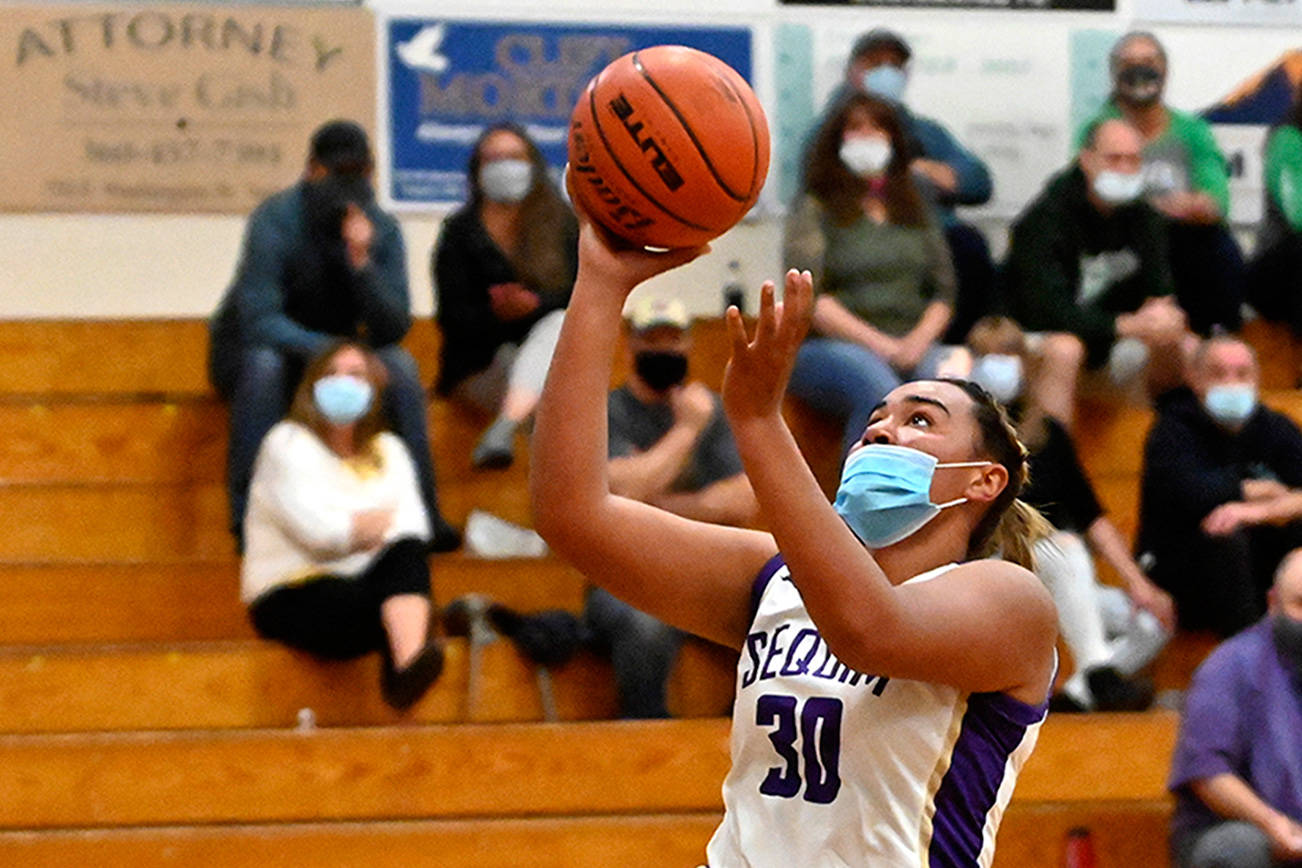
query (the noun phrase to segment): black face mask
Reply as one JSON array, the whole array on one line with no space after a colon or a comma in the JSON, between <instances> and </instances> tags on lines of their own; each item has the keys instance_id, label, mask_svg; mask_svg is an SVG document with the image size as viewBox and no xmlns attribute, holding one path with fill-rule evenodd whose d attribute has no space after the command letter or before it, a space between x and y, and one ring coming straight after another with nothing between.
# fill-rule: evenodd
<instances>
[{"instance_id":1,"label":"black face mask","mask_svg":"<svg viewBox=\"0 0 1302 868\"><path fill-rule=\"evenodd\" d=\"M1272 631L1275 645L1280 655L1296 676L1302 677L1302 620L1295 619L1280 613L1273 616L1272 621Z\"/></svg>"},{"instance_id":2,"label":"black face mask","mask_svg":"<svg viewBox=\"0 0 1302 868\"><path fill-rule=\"evenodd\" d=\"M686 355L671 351L648 351L636 352L634 359L634 365L637 375L654 391L663 392L684 382L687 374L688 361Z\"/></svg>"},{"instance_id":3,"label":"black face mask","mask_svg":"<svg viewBox=\"0 0 1302 868\"><path fill-rule=\"evenodd\" d=\"M1124 68L1117 74L1116 91L1117 96L1124 101L1137 106L1145 106L1155 104L1161 97L1164 81L1162 71L1156 67L1145 64L1136 64Z\"/></svg>"}]
</instances>

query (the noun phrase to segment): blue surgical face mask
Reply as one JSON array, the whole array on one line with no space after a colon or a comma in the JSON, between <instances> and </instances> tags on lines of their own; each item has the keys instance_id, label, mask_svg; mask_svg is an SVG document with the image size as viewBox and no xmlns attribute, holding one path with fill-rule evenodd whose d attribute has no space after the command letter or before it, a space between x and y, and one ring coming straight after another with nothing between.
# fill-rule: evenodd
<instances>
[{"instance_id":1,"label":"blue surgical face mask","mask_svg":"<svg viewBox=\"0 0 1302 868\"><path fill-rule=\"evenodd\" d=\"M1225 425L1236 426L1246 421L1256 407L1257 400L1256 389L1252 384L1220 384L1209 387L1204 398L1204 405L1208 413L1218 422Z\"/></svg>"},{"instance_id":2,"label":"blue surgical face mask","mask_svg":"<svg viewBox=\"0 0 1302 868\"><path fill-rule=\"evenodd\" d=\"M373 395L370 383L350 375L330 375L317 380L313 387L313 396L316 407L329 422L336 425L345 425L353 423L362 417L370 407Z\"/></svg>"},{"instance_id":3,"label":"blue surgical face mask","mask_svg":"<svg viewBox=\"0 0 1302 868\"><path fill-rule=\"evenodd\" d=\"M895 103L903 103L903 97L907 81L907 75L902 68L889 64L881 64L864 72L861 82L865 92Z\"/></svg>"},{"instance_id":4,"label":"blue surgical face mask","mask_svg":"<svg viewBox=\"0 0 1302 868\"><path fill-rule=\"evenodd\" d=\"M1001 403L1007 404L1017 398L1021 392L1023 371L1021 357L1013 354L985 354L978 359L972 368L970 379L981 386Z\"/></svg>"},{"instance_id":5,"label":"blue surgical face mask","mask_svg":"<svg viewBox=\"0 0 1302 868\"><path fill-rule=\"evenodd\" d=\"M991 461L939 463L936 457L916 449L890 444L870 443L854 451L846 461L834 505L837 512L861 541L870 549L884 548L907 538L925 525L945 508L966 502L967 498L959 498L940 504L933 504L929 495L935 469L987 466Z\"/></svg>"}]
</instances>

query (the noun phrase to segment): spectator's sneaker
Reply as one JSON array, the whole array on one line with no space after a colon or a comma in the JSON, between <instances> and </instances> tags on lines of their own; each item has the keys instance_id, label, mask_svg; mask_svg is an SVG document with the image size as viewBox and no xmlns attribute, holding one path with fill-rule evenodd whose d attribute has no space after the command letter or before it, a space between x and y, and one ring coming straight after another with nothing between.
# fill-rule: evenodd
<instances>
[{"instance_id":1,"label":"spectator's sneaker","mask_svg":"<svg viewBox=\"0 0 1302 868\"><path fill-rule=\"evenodd\" d=\"M1155 692L1151 683L1144 679L1127 679L1122 677L1116 669L1110 666L1102 666L1090 670L1086 676L1089 687L1095 701L1094 708L1099 711L1145 711L1153 704Z\"/></svg>"},{"instance_id":2,"label":"spectator's sneaker","mask_svg":"<svg viewBox=\"0 0 1302 868\"><path fill-rule=\"evenodd\" d=\"M409 664L400 670L395 668L386 650L381 677L381 693L386 704L398 711L406 711L424 696L440 675L444 665L444 654L441 643L436 639L430 639Z\"/></svg>"},{"instance_id":3,"label":"spectator's sneaker","mask_svg":"<svg viewBox=\"0 0 1302 868\"><path fill-rule=\"evenodd\" d=\"M477 469L505 469L513 463L514 457L513 450L517 423L505 418L498 418L481 435L472 454L472 466Z\"/></svg>"},{"instance_id":4,"label":"spectator's sneaker","mask_svg":"<svg viewBox=\"0 0 1302 868\"><path fill-rule=\"evenodd\" d=\"M431 517L431 537L428 544L428 548L431 553L444 553L454 551L462 546L462 532L450 524L438 512Z\"/></svg>"},{"instance_id":5,"label":"spectator's sneaker","mask_svg":"<svg viewBox=\"0 0 1302 868\"><path fill-rule=\"evenodd\" d=\"M1048 709L1051 714L1070 713L1082 713L1090 710L1065 692L1058 692L1051 697L1048 705Z\"/></svg>"}]
</instances>

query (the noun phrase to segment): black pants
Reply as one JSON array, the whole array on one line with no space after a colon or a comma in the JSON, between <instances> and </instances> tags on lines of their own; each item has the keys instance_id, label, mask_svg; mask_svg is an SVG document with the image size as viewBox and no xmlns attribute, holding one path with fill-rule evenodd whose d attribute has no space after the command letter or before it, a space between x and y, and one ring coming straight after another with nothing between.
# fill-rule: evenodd
<instances>
[{"instance_id":1,"label":"black pants","mask_svg":"<svg viewBox=\"0 0 1302 868\"><path fill-rule=\"evenodd\" d=\"M1176 604L1180 629L1185 630L1210 630L1222 636L1230 636L1260 619L1266 610L1266 596L1278 564L1290 550L1302 544L1302 528L1292 526L1281 528L1264 526L1243 529L1223 537L1210 537L1196 531L1176 550L1158 553L1151 574L1154 581L1171 594Z\"/></svg>"},{"instance_id":2,"label":"black pants","mask_svg":"<svg viewBox=\"0 0 1302 868\"><path fill-rule=\"evenodd\" d=\"M1296 338L1302 338L1302 233L1293 233L1257 254L1249 266L1247 284L1249 301L1259 314L1266 319L1287 323Z\"/></svg>"},{"instance_id":3,"label":"black pants","mask_svg":"<svg viewBox=\"0 0 1302 868\"><path fill-rule=\"evenodd\" d=\"M1188 316L1190 328L1199 334L1209 335L1215 325L1229 331L1236 331L1240 328L1246 269L1241 251L1227 226L1222 223L1207 225L1168 221L1169 259L1178 303Z\"/></svg>"},{"instance_id":4,"label":"black pants","mask_svg":"<svg viewBox=\"0 0 1302 868\"><path fill-rule=\"evenodd\" d=\"M965 343L968 332L976 321L982 317L998 312L1000 307L996 292L996 272L988 245L980 231L971 225L957 221L946 227L945 234L951 252L957 283L957 290L953 317L944 337L946 343L958 345Z\"/></svg>"},{"instance_id":5,"label":"black pants","mask_svg":"<svg viewBox=\"0 0 1302 868\"><path fill-rule=\"evenodd\" d=\"M425 541L404 537L390 544L365 572L355 577L322 576L305 582L272 590L257 598L250 606L250 617L257 634L326 660L352 659L383 648L387 641L381 618L381 605L391 597L406 594L430 595L430 578Z\"/></svg>"}]
</instances>

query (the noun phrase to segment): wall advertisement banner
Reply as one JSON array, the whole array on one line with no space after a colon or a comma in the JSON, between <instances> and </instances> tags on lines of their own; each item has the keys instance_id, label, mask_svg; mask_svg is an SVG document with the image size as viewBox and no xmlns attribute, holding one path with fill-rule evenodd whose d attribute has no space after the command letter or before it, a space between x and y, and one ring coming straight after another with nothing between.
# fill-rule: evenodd
<instances>
[{"instance_id":1,"label":"wall advertisement banner","mask_svg":"<svg viewBox=\"0 0 1302 868\"><path fill-rule=\"evenodd\" d=\"M565 163L569 115L584 86L609 62L633 50L661 44L683 44L715 55L753 83L751 31L743 27L639 27L394 17L385 24L389 151L389 196L397 206L426 207L464 202L467 189L465 171L472 145L485 126L509 120L523 126L543 152L549 165L558 173Z\"/></svg>"}]
</instances>

